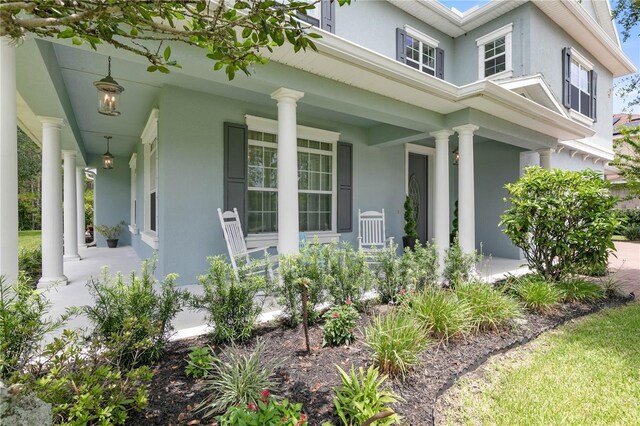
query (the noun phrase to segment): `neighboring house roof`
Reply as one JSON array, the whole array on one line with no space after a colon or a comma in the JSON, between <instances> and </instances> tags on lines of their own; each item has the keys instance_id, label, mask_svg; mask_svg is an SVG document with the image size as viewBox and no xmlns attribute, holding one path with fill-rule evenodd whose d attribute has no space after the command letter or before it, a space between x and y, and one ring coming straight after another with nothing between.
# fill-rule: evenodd
<instances>
[{"instance_id":1,"label":"neighboring house roof","mask_svg":"<svg viewBox=\"0 0 640 426\"><path fill-rule=\"evenodd\" d=\"M419 0L415 1L397 0L387 0L394 5L448 35L458 37L530 1L600 61L616 77L626 75L637 71L636 67L624 54L615 26L611 20L611 14L608 0L593 2L597 18L592 17L578 1L548 0L493 0L480 7L473 8L464 13L452 10L435 0Z\"/></svg>"},{"instance_id":2,"label":"neighboring house roof","mask_svg":"<svg viewBox=\"0 0 640 426\"><path fill-rule=\"evenodd\" d=\"M619 137L621 134L620 128L633 127L640 126L640 114L635 114L622 113L618 114L613 114L613 134L614 138Z\"/></svg>"}]
</instances>

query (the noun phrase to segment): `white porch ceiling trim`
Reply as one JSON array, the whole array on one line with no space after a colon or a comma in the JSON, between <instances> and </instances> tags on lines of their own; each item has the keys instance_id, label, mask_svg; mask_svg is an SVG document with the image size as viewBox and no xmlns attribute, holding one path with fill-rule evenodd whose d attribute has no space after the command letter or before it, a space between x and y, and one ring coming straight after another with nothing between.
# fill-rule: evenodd
<instances>
[{"instance_id":1,"label":"white porch ceiling trim","mask_svg":"<svg viewBox=\"0 0 640 426\"><path fill-rule=\"evenodd\" d=\"M570 150L576 151L584 155L588 155L602 159L606 161L612 161L615 155L613 150L606 149L601 147L597 145L586 141L574 140L568 140L559 142L560 146L564 146Z\"/></svg>"}]
</instances>

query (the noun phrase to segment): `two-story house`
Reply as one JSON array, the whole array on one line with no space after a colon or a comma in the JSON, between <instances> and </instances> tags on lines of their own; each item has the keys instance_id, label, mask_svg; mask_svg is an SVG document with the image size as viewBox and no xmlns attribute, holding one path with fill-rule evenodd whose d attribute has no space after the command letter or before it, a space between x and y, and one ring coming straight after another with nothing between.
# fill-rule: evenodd
<instances>
[{"instance_id":1,"label":"two-story house","mask_svg":"<svg viewBox=\"0 0 640 426\"><path fill-rule=\"evenodd\" d=\"M216 209L239 209L249 247L274 246L283 254L297 251L300 231L308 240L357 242L357 210L385 210L387 234L399 240L403 232L403 200L408 193L416 207L420 240L435 240L441 254L448 245L456 201L461 245L467 252L478 248L495 257L518 259L520 253L497 226L504 208L505 184L517 180L525 166L601 170L613 156L611 141L612 78L635 72L635 67L623 53L607 0L495 0L461 14L434 0L357 1L345 8L325 0L301 19L316 26L322 37L317 42L319 52L295 52L288 46L275 50L266 66L256 66L252 76L228 81L224 73L212 72L210 63L198 49L176 46L172 49L184 67L168 75L147 73L143 59L102 46L97 52L58 40L28 40L16 50L19 125L43 144L43 171L55 181L46 185L52 197L44 200L44 284L64 279L61 227L60 149L65 153L65 234L84 229L73 220L74 169L95 168L96 223L114 224L124 219L130 226L120 243L131 244L142 259L158 253L158 274L178 272L183 283L191 283L207 269L206 256L227 252ZM97 114L94 83L104 75L110 54L112 75L123 87L118 118ZM112 136L109 151L115 156L113 169L103 170L101 155L106 149L104 136ZM68 259L77 258L71 242L66 244Z\"/></svg>"}]
</instances>

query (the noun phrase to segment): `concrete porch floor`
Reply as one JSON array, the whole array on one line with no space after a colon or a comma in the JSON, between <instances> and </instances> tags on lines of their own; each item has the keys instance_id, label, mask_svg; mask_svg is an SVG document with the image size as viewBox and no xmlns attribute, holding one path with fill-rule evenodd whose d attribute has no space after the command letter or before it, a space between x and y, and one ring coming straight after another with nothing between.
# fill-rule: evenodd
<instances>
[{"instance_id":1,"label":"concrete porch floor","mask_svg":"<svg viewBox=\"0 0 640 426\"><path fill-rule=\"evenodd\" d=\"M110 274L121 273L126 277L134 271L139 272L142 261L130 245L113 249L92 247L80 249L81 261L64 262L64 272L69 281L68 285L52 287L46 290L46 296L50 301L52 306L51 313L52 317L57 317L65 312L67 308L75 306L84 306L93 302L85 283L93 277L99 277L104 266L108 266ZM489 281L495 281L509 274L518 274L526 273L527 269L521 266L523 262L519 260L486 257L477 267L481 274ZM190 310L179 312L173 323L176 331L176 338L182 338L200 334L207 332L204 312ZM260 319L265 320L272 319L279 313L277 305L272 300L265 304L265 312ZM67 324L66 328L85 328L89 326L88 320L85 316L81 315L71 319ZM199 284L181 286L193 294L202 294L202 289Z\"/></svg>"}]
</instances>

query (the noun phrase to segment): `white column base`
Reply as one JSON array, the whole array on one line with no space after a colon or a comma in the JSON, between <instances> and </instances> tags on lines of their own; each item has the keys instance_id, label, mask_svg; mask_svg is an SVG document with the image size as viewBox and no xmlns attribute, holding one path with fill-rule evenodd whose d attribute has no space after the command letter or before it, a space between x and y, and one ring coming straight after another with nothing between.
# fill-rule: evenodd
<instances>
[{"instance_id":1,"label":"white column base","mask_svg":"<svg viewBox=\"0 0 640 426\"><path fill-rule=\"evenodd\" d=\"M43 277L38 281L37 286L38 289L44 289L56 286L68 285L69 282L66 276L63 275L58 277Z\"/></svg>"},{"instance_id":2,"label":"white column base","mask_svg":"<svg viewBox=\"0 0 640 426\"><path fill-rule=\"evenodd\" d=\"M64 255L63 257L63 261L65 262L72 261L80 261L81 259L80 255Z\"/></svg>"}]
</instances>

